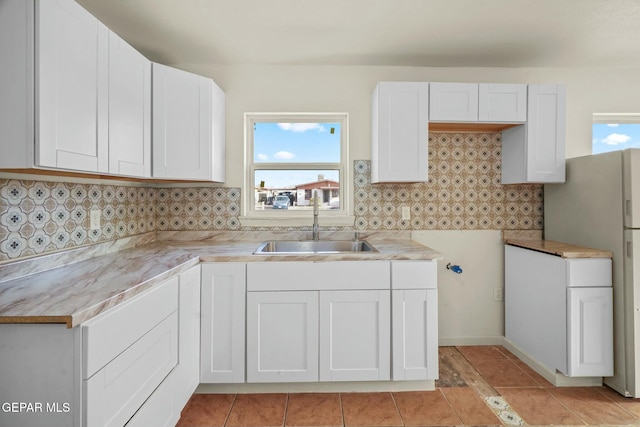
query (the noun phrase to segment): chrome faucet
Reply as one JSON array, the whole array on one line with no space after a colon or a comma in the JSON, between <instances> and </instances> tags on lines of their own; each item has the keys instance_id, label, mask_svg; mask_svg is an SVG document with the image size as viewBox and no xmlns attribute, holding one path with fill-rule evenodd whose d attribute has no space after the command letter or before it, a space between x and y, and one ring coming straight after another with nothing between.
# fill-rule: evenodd
<instances>
[{"instance_id":1,"label":"chrome faucet","mask_svg":"<svg viewBox=\"0 0 640 427\"><path fill-rule=\"evenodd\" d=\"M315 190L314 193L313 219L312 235L312 239L315 241L319 241L319 235L318 214L318 207L317 190Z\"/></svg>"}]
</instances>

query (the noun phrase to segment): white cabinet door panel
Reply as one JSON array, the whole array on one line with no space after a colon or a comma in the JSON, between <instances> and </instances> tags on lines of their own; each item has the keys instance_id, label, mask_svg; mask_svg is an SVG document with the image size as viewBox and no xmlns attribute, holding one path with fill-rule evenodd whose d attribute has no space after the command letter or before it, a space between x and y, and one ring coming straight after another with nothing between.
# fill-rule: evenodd
<instances>
[{"instance_id":1,"label":"white cabinet door panel","mask_svg":"<svg viewBox=\"0 0 640 427\"><path fill-rule=\"evenodd\" d=\"M567 376L601 376L605 377L613 375L613 287L605 287L601 288L568 288L568 305L568 369Z\"/></svg>"},{"instance_id":2,"label":"white cabinet door panel","mask_svg":"<svg viewBox=\"0 0 640 427\"><path fill-rule=\"evenodd\" d=\"M478 83L430 83L429 110L429 121L445 121L474 122L478 121Z\"/></svg>"},{"instance_id":3,"label":"white cabinet door panel","mask_svg":"<svg viewBox=\"0 0 640 427\"><path fill-rule=\"evenodd\" d=\"M117 35L110 30L109 39L109 168L109 173L114 174L142 177L151 177L151 62Z\"/></svg>"},{"instance_id":4,"label":"white cabinet door panel","mask_svg":"<svg viewBox=\"0 0 640 427\"><path fill-rule=\"evenodd\" d=\"M107 101L108 81L108 29L73 0L51 0L37 2L37 14L39 23L36 33L38 50L37 93L37 143L36 162L39 166L96 172L108 172L108 166Z\"/></svg>"},{"instance_id":5,"label":"white cabinet door panel","mask_svg":"<svg viewBox=\"0 0 640 427\"><path fill-rule=\"evenodd\" d=\"M320 296L320 381L349 381L390 380L390 291L321 291Z\"/></svg>"},{"instance_id":6,"label":"white cabinet door panel","mask_svg":"<svg viewBox=\"0 0 640 427\"><path fill-rule=\"evenodd\" d=\"M479 103L478 120L481 122L525 122L527 119L527 84L493 84L479 83Z\"/></svg>"},{"instance_id":7,"label":"white cabinet door panel","mask_svg":"<svg viewBox=\"0 0 640 427\"><path fill-rule=\"evenodd\" d=\"M200 378L202 383L241 383L245 381L245 314L246 268L244 263L203 263L202 268L202 302L201 359Z\"/></svg>"},{"instance_id":8,"label":"white cabinet door panel","mask_svg":"<svg viewBox=\"0 0 640 427\"><path fill-rule=\"evenodd\" d=\"M153 93L153 176L163 178L211 180L212 144L212 89L213 83L210 79L160 64L152 63Z\"/></svg>"},{"instance_id":9,"label":"white cabinet door panel","mask_svg":"<svg viewBox=\"0 0 640 427\"><path fill-rule=\"evenodd\" d=\"M437 293L437 289L419 290L392 290L392 320L393 368L392 377L393 381L404 380L438 379L438 340Z\"/></svg>"},{"instance_id":10,"label":"white cabinet door panel","mask_svg":"<svg viewBox=\"0 0 640 427\"><path fill-rule=\"evenodd\" d=\"M428 141L429 87L428 83L412 82L379 82L372 94L372 127L371 174L372 182L419 182L428 180Z\"/></svg>"},{"instance_id":11,"label":"white cabinet door panel","mask_svg":"<svg viewBox=\"0 0 640 427\"><path fill-rule=\"evenodd\" d=\"M247 382L311 382L318 381L318 292L310 291L300 291L296 292L247 292Z\"/></svg>"}]
</instances>

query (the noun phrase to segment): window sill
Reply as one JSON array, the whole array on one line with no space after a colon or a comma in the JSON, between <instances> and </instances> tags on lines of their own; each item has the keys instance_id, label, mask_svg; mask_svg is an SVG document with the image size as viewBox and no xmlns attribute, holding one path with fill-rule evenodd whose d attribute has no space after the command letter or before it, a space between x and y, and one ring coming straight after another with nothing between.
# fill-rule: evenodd
<instances>
[{"instance_id":1,"label":"window sill","mask_svg":"<svg viewBox=\"0 0 640 427\"><path fill-rule=\"evenodd\" d=\"M295 227L306 226L311 227L313 224L313 215L307 216L270 217L253 217L243 216L239 218L240 222L243 227ZM323 216L321 212L318 220L319 226L340 226L353 227L355 222L355 216L331 216L327 215Z\"/></svg>"}]
</instances>

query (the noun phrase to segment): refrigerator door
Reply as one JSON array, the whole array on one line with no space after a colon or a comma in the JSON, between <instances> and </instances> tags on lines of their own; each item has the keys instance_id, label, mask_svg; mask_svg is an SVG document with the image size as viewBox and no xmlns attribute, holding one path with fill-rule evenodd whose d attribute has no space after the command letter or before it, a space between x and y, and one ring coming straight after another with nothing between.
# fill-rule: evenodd
<instances>
[{"instance_id":1,"label":"refrigerator door","mask_svg":"<svg viewBox=\"0 0 640 427\"><path fill-rule=\"evenodd\" d=\"M627 228L640 228L640 149L628 149L623 151L623 183L624 199L623 203L624 219L624 226Z\"/></svg>"},{"instance_id":2,"label":"refrigerator door","mask_svg":"<svg viewBox=\"0 0 640 427\"><path fill-rule=\"evenodd\" d=\"M624 310L625 314L624 337L626 345L626 365L625 367L626 373L625 377L626 381L626 395L636 398L640 397L640 368L639 364L640 350L640 229L628 229L624 231L624 295L625 305Z\"/></svg>"}]
</instances>

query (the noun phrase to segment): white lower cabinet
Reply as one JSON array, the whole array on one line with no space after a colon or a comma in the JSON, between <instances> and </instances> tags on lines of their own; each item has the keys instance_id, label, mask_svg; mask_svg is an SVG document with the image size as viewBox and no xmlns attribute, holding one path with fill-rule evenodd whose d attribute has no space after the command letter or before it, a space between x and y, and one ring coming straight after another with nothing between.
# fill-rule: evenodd
<instances>
[{"instance_id":1,"label":"white lower cabinet","mask_svg":"<svg viewBox=\"0 0 640 427\"><path fill-rule=\"evenodd\" d=\"M202 263L202 295L200 381L204 383L245 383L245 321L246 263L222 263Z\"/></svg>"},{"instance_id":2,"label":"white lower cabinet","mask_svg":"<svg viewBox=\"0 0 640 427\"><path fill-rule=\"evenodd\" d=\"M532 358L552 371L556 370L570 377L604 377L613 375L613 304L611 258L592 258L570 259L513 246L507 245L505 249L505 337Z\"/></svg>"},{"instance_id":3,"label":"white lower cabinet","mask_svg":"<svg viewBox=\"0 0 640 427\"><path fill-rule=\"evenodd\" d=\"M287 292L248 292L247 297L247 382L311 382L318 381L318 292L308 291L291 291Z\"/></svg>"},{"instance_id":4,"label":"white lower cabinet","mask_svg":"<svg viewBox=\"0 0 640 427\"><path fill-rule=\"evenodd\" d=\"M392 361L392 380L415 380L438 379L438 328L437 261L392 261Z\"/></svg>"},{"instance_id":5,"label":"white lower cabinet","mask_svg":"<svg viewBox=\"0 0 640 427\"><path fill-rule=\"evenodd\" d=\"M390 379L390 290L361 290L357 291L320 291L320 381L381 381Z\"/></svg>"}]
</instances>

